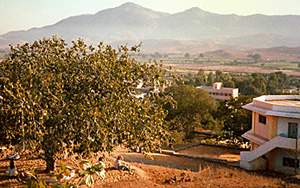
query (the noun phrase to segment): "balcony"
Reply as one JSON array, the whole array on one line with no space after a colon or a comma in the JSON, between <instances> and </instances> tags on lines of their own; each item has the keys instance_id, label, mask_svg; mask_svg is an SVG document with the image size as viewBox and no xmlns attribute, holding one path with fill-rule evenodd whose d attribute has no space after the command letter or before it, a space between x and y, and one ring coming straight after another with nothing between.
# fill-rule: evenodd
<instances>
[{"instance_id":1,"label":"balcony","mask_svg":"<svg viewBox=\"0 0 300 188\"><path fill-rule=\"evenodd\" d=\"M254 133L250 130L251 131L248 131L241 136L259 145L262 145L269 141L269 140L265 138Z\"/></svg>"}]
</instances>

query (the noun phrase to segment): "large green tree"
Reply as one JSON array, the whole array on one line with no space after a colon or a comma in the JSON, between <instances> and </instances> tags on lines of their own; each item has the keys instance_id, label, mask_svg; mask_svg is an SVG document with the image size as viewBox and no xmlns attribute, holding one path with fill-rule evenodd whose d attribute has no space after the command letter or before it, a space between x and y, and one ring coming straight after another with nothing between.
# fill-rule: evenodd
<instances>
[{"instance_id":1,"label":"large green tree","mask_svg":"<svg viewBox=\"0 0 300 188\"><path fill-rule=\"evenodd\" d=\"M269 94L276 94L277 91L275 90L279 89L283 89L286 88L289 81L289 76L284 73L280 71L278 72L272 73L268 75L267 88L268 95Z\"/></svg>"},{"instance_id":2,"label":"large green tree","mask_svg":"<svg viewBox=\"0 0 300 188\"><path fill-rule=\"evenodd\" d=\"M42 150L46 153L47 171L54 170L55 160L69 154L76 153L87 155L91 152L102 151L112 151L117 144L126 142L128 147L143 143L145 150L150 152L158 147L166 139L164 119L166 115L162 105L172 99L162 94L152 93L150 97L143 99L135 98L135 90L138 84L143 83L148 86L163 86L167 83L163 76L165 72L161 65L154 62L146 64L140 64L130 57L129 51L136 51L139 47L134 47L130 50L124 46L115 49L110 46L106 46L101 43L96 47L88 46L80 39L68 46L63 39L53 38L36 41L31 44L27 43L21 46L11 47L11 53L0 65L0 125L1 144L10 145L21 145L35 153Z\"/></svg>"},{"instance_id":3,"label":"large green tree","mask_svg":"<svg viewBox=\"0 0 300 188\"><path fill-rule=\"evenodd\" d=\"M251 121L252 116L251 111L242 108L242 105L243 106L251 102L252 102L253 96L242 95L237 98L233 98L229 100L225 100L219 101L219 103L218 107L214 113L214 117L221 122L225 123L224 124L223 130L228 133L230 137L236 138L240 138L241 135L247 131L251 129Z\"/></svg>"},{"instance_id":4,"label":"large green tree","mask_svg":"<svg viewBox=\"0 0 300 188\"><path fill-rule=\"evenodd\" d=\"M240 90L241 94L246 95L261 95L266 94L267 90L266 89L266 80L261 74L257 73L252 73L250 78L235 80L236 85Z\"/></svg>"},{"instance_id":5,"label":"large green tree","mask_svg":"<svg viewBox=\"0 0 300 188\"><path fill-rule=\"evenodd\" d=\"M171 130L184 131L188 137L191 132L197 127L206 127L210 120L212 120L211 112L215 109L216 105L214 100L208 93L208 92L202 89L198 89L192 86L184 85L178 86L172 86L168 88L167 92L172 95L177 104L175 108L171 105L166 105L166 109L168 109L169 113L166 120L171 121Z\"/></svg>"}]
</instances>

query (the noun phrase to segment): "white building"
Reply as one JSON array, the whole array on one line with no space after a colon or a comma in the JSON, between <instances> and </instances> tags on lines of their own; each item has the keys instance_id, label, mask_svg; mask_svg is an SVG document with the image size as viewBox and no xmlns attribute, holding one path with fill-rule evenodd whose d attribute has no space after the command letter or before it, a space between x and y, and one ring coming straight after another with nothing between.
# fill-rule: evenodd
<instances>
[{"instance_id":1,"label":"white building","mask_svg":"<svg viewBox=\"0 0 300 188\"><path fill-rule=\"evenodd\" d=\"M267 169L272 171L276 171L291 174L296 171L299 172L299 155L296 151L296 148L300 148L300 144L298 140L300 133L299 124L300 126L300 95L269 95L258 97L253 99L253 102L242 107L252 111L252 129L241 136L251 141L251 151L241 152L240 157L240 167L250 170L263 170Z\"/></svg>"},{"instance_id":2,"label":"white building","mask_svg":"<svg viewBox=\"0 0 300 188\"><path fill-rule=\"evenodd\" d=\"M237 98L238 96L238 88L223 88L221 82L215 82L214 84L213 82L213 87L207 86L199 86L195 88L202 89L203 89L207 91L215 100L218 99L225 100L229 100L231 98Z\"/></svg>"}]
</instances>

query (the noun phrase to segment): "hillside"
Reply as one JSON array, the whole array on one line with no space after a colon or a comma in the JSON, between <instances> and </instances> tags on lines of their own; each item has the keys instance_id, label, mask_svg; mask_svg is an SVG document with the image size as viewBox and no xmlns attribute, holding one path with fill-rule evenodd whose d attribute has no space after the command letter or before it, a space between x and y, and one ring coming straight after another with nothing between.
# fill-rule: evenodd
<instances>
[{"instance_id":1,"label":"hillside","mask_svg":"<svg viewBox=\"0 0 300 188\"><path fill-rule=\"evenodd\" d=\"M30 42L37 39L57 35L64 38L69 42L78 38L82 38L88 43L98 44L101 40L107 43L115 43L122 40L126 43L132 41L139 41L134 44L144 41L145 46L151 46L148 48L156 48L167 40L181 41L182 44L189 44L191 40L198 44L195 46L206 46L202 52L207 51L219 50L221 45L224 50L236 48L241 46L260 47L289 46L294 47L299 45L300 39L299 24L300 26L300 16L292 15L279 16L253 15L248 16L228 15L224 15L208 12L196 7L174 14L165 13L152 10L133 3L126 3L118 7L102 10L94 14L79 15L70 17L60 21L58 23L39 28L33 28L26 31L12 31L0 36L0 47L6 48L9 43L15 45L18 43ZM157 45L153 43L146 44L150 41L156 41ZM143 50L148 51L147 47Z\"/></svg>"},{"instance_id":2,"label":"hillside","mask_svg":"<svg viewBox=\"0 0 300 188\"><path fill-rule=\"evenodd\" d=\"M265 59L267 59L276 60L274 59L281 60L285 59L290 60L295 60L300 62L300 47L295 47L279 46L281 47L265 48L264 48L252 50L253 53L258 53L262 55Z\"/></svg>"},{"instance_id":3,"label":"hillside","mask_svg":"<svg viewBox=\"0 0 300 188\"><path fill-rule=\"evenodd\" d=\"M237 168L224 165L225 164L211 162L204 160L181 157L169 156L163 156L164 160L160 164L162 165L150 165L143 162L125 162L125 164L133 170L130 172L126 171L114 170L112 167L115 159L115 155L119 155L120 151L111 155L113 156L108 156L103 160L107 167L106 172L106 176L104 180L95 175L95 187L128 188L139 188L142 186L149 188L156 187L187 187L185 188L194 187L209 187L213 188L218 187L230 188L241 187L253 188L260 187L287 187L285 188L299 187L299 182L297 182L297 176L295 177L269 172L250 172ZM9 164L9 160L0 160L0 168L2 169L0 172L0 187L14 187L16 188L25 186L21 183L14 178L10 179L4 175L5 170ZM35 159L20 157L22 159L15 161L19 171L26 170L31 167L43 166L46 163L40 159ZM164 167L164 163L171 163L177 161L181 161L182 164L196 164L200 163L206 165L198 168L197 173L189 170L182 170L174 168ZM67 159L66 163L67 165L76 169L80 168L79 161L73 156ZM144 158L142 154L134 153L129 153L126 159L132 159L132 156L138 157L142 160ZM98 155L97 154L88 159L93 163L96 163ZM76 176L69 181L75 183L81 179ZM87 186L79 186L83 188Z\"/></svg>"}]
</instances>

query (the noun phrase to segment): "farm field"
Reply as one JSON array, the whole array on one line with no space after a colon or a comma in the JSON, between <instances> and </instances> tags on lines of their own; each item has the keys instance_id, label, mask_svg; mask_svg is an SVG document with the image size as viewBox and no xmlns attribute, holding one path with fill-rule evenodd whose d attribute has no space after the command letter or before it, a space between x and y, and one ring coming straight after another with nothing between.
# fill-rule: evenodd
<instances>
[{"instance_id":1,"label":"farm field","mask_svg":"<svg viewBox=\"0 0 300 188\"><path fill-rule=\"evenodd\" d=\"M252 73L256 72L259 73L268 74L274 72L282 71L284 73L288 75L300 76L300 67L297 66L299 62L293 61L284 61L262 62L258 61L257 63L252 60L248 60L222 59L215 59L207 60L209 59L177 58L162 58L160 59L156 59L161 61L165 67L171 66L175 72L182 73L196 73L200 69L207 71L215 71L219 70L224 72L237 73ZM136 57L139 62L147 62L149 59L139 59Z\"/></svg>"},{"instance_id":2,"label":"farm field","mask_svg":"<svg viewBox=\"0 0 300 188\"><path fill-rule=\"evenodd\" d=\"M237 73L256 73L254 72L268 74L274 72L282 71L284 73L288 75L291 75L300 76L300 71L294 70L284 70L270 69L261 67L247 66L242 66L222 65L211 65L205 66L207 65L187 64L165 64L165 66L172 66L175 72L181 73L184 72L191 72L195 71L196 73L199 69L203 69L205 71L215 71L219 70L224 72Z\"/></svg>"}]
</instances>

